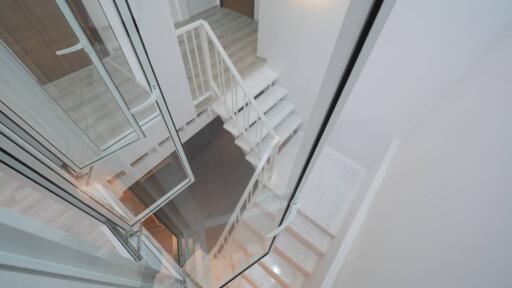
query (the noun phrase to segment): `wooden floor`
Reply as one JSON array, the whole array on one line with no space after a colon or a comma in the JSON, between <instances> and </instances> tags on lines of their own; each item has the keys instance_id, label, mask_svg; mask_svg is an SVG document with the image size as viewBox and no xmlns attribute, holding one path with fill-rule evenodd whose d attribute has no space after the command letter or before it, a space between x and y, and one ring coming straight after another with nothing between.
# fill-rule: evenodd
<instances>
[{"instance_id":1,"label":"wooden floor","mask_svg":"<svg viewBox=\"0 0 512 288\"><path fill-rule=\"evenodd\" d=\"M258 27L258 22L253 19L226 8L218 7L214 7L197 14L182 22L176 23L176 29L196 21L200 19L205 20L209 25L233 63L242 76L245 77L249 75L265 65L265 60L257 55ZM181 49L185 49L184 44Z\"/></svg>"},{"instance_id":2,"label":"wooden floor","mask_svg":"<svg viewBox=\"0 0 512 288\"><path fill-rule=\"evenodd\" d=\"M122 112L119 105L94 66L91 65L45 85L44 88L57 104L71 119L75 124L79 126L92 141L100 147L108 146L115 139L131 130L128 120ZM116 51L103 59L105 67L130 108L135 107L149 98L149 93L143 86L138 83L131 72L129 65L121 51ZM136 114L137 120L141 121L157 111L153 106Z\"/></svg>"}]
</instances>

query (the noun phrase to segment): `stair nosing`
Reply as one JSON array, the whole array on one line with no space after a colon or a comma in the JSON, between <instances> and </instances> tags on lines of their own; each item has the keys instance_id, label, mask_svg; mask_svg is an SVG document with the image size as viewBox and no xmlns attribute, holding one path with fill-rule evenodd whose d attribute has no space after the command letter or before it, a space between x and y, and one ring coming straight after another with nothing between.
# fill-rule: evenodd
<instances>
[{"instance_id":1,"label":"stair nosing","mask_svg":"<svg viewBox=\"0 0 512 288\"><path fill-rule=\"evenodd\" d=\"M290 115L295 110L295 106L290 102L282 99L271 108L267 113L272 113L273 109L277 108L278 105L289 105L289 108L282 108L287 109L283 117L279 116L276 121L272 121L269 116L269 121L272 128L276 127ZM247 140L246 141L245 135L239 135L235 141L235 144L239 146L245 153L249 153L252 148ZM258 145L268 135L269 131L265 129L265 130L258 141ZM246 133L252 133L253 129L260 129L258 128L250 128Z\"/></svg>"},{"instance_id":2,"label":"stair nosing","mask_svg":"<svg viewBox=\"0 0 512 288\"><path fill-rule=\"evenodd\" d=\"M310 275L312 273L308 271L306 267L302 267L301 263L298 262L290 256L286 254L286 252L279 247L276 242L272 245L272 249L275 249L275 252L279 254L279 256L289 263L302 274L306 277ZM255 228L249 223L246 221L242 220L247 228L249 229L251 233L255 234L256 237L260 237L264 239L265 235L263 235ZM284 233L288 233L285 229Z\"/></svg>"},{"instance_id":3,"label":"stair nosing","mask_svg":"<svg viewBox=\"0 0 512 288\"><path fill-rule=\"evenodd\" d=\"M288 91L285 89L277 85L274 85L271 87L261 95L255 99L256 102L259 108L262 109L261 113L266 113L271 111L274 106L278 105L283 98L287 95ZM223 127L236 137L240 136L241 133L238 130L235 124L241 120L238 118L232 118L225 123ZM248 120L251 124L250 125L255 124L258 120L256 114L252 114L257 118ZM266 103L267 97L272 99L272 101L268 100L270 102ZM243 114L238 114L238 117L243 117ZM276 95L273 98L272 95ZM253 109L251 105L249 107Z\"/></svg>"},{"instance_id":4,"label":"stair nosing","mask_svg":"<svg viewBox=\"0 0 512 288\"><path fill-rule=\"evenodd\" d=\"M290 134L286 131L288 135L284 135L287 137L281 137L279 145L280 145L286 141L289 137L293 135L295 131L299 128L302 123L302 120L297 116L292 113L285 118L276 128L276 133L280 136L278 131L281 125L285 125L284 124L287 120L290 121L295 121L298 123L294 123L294 127L290 132ZM251 164L256 165L257 165L259 161L259 156L258 158L257 153L253 148L245 157ZM264 143L269 136L268 134L263 140L258 143L258 146L263 145L267 145L267 143ZM287 119L292 119L290 120ZM263 150L265 149L260 149Z\"/></svg>"},{"instance_id":5,"label":"stair nosing","mask_svg":"<svg viewBox=\"0 0 512 288\"><path fill-rule=\"evenodd\" d=\"M254 98L266 88L276 81L279 77L278 73L270 69L264 66L249 76L248 78L244 80L246 86L248 90L249 96ZM229 111L224 107L221 100L217 99L212 105L212 109L218 114L222 116L225 119L230 119ZM261 76L258 74L263 74L268 73L272 75L264 83L266 84L261 85L260 81L256 80ZM237 109L241 109L245 103L241 103L244 101L239 101L238 104L239 104ZM253 85L258 84L255 89L251 89L251 85L253 81L257 83ZM230 93L231 89L224 93L229 94ZM240 91L237 95L243 95ZM239 89L237 85L237 89Z\"/></svg>"}]
</instances>

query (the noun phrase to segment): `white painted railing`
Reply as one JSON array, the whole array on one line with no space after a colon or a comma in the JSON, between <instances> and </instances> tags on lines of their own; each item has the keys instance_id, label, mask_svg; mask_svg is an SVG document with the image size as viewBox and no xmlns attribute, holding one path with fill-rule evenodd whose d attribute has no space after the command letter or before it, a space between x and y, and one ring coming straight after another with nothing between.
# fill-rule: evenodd
<instances>
[{"instance_id":1,"label":"white painted railing","mask_svg":"<svg viewBox=\"0 0 512 288\"><path fill-rule=\"evenodd\" d=\"M222 252L250 204L259 187L269 180L272 174L273 163L279 147L279 138L255 100L253 95L249 93L244 81L207 22L202 19L176 30L188 75L194 104L198 104L210 97L217 97L221 102L229 119L236 119L238 131L257 153L260 159L255 171L215 246L209 254L218 257ZM262 151L258 144L266 135L271 138L270 144Z\"/></svg>"},{"instance_id":2,"label":"white painted railing","mask_svg":"<svg viewBox=\"0 0 512 288\"><path fill-rule=\"evenodd\" d=\"M203 20L199 20L176 30L181 45L182 53L189 77L191 90L194 104L198 104L210 97L216 97L221 101L226 112L230 119L237 119L238 131L257 153L261 157L264 152L257 145L267 133L274 138L278 137L275 131L247 88L244 81L207 22ZM248 128L252 128L250 134Z\"/></svg>"},{"instance_id":3,"label":"white painted railing","mask_svg":"<svg viewBox=\"0 0 512 288\"><path fill-rule=\"evenodd\" d=\"M230 217L219 239L213 249L211 250L210 255L217 257L220 255L228 243L231 236L234 232L241 221L244 213L250 206L251 202L253 199L259 188L267 182L268 173L271 173L272 167L272 155L277 150L279 142L278 138L275 138L267 150L263 155L257 167L255 172L246 188L233 213ZM239 243L243 245L245 243Z\"/></svg>"}]
</instances>

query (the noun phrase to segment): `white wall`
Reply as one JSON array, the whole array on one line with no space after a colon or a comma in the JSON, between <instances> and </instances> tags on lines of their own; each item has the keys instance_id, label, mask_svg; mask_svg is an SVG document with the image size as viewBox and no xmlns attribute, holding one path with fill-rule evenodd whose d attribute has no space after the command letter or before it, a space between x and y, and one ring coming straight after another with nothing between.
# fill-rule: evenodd
<instances>
[{"instance_id":1,"label":"white wall","mask_svg":"<svg viewBox=\"0 0 512 288\"><path fill-rule=\"evenodd\" d=\"M114 3L110 1L83 1L84 6L94 25L100 34L105 45L109 52L113 53L115 49L120 48L123 52L136 79L139 84L147 88L147 85L144 74L140 66L136 55L131 45L130 40L125 30Z\"/></svg>"},{"instance_id":2,"label":"white wall","mask_svg":"<svg viewBox=\"0 0 512 288\"><path fill-rule=\"evenodd\" d=\"M257 20L259 19L259 12L260 0L254 0L254 19Z\"/></svg>"},{"instance_id":3,"label":"white wall","mask_svg":"<svg viewBox=\"0 0 512 288\"><path fill-rule=\"evenodd\" d=\"M186 19L190 16L188 9L187 1L185 0L167 0L169 1L169 5L171 9L172 17L173 15L174 22L177 22L182 21Z\"/></svg>"},{"instance_id":4,"label":"white wall","mask_svg":"<svg viewBox=\"0 0 512 288\"><path fill-rule=\"evenodd\" d=\"M398 0L390 15L354 88L339 120L337 130L341 131L338 138L332 139L332 143L343 155L349 155L352 159L366 167L372 166L388 146L393 137L402 138L435 104L451 83L487 45L501 29L509 18L509 1L465 1L462 7L458 1L402 1Z\"/></svg>"},{"instance_id":5,"label":"white wall","mask_svg":"<svg viewBox=\"0 0 512 288\"><path fill-rule=\"evenodd\" d=\"M367 92L351 96L350 102L362 97L358 110L342 116L353 127L368 127L368 131L377 131L382 140L392 134L402 135L402 142L382 187L378 193L348 259L344 264L333 287L512 287L510 271L512 252L509 245L512 238L512 183L509 179L512 171L512 155L509 151L512 144L512 105L510 76L512 72L512 23L512 4L508 1L467 1L463 7L452 1L398 1L361 76L359 89ZM357 149L341 148L359 154L376 148L362 141L373 142L372 135L356 129L340 128L344 131L350 130L362 146Z\"/></svg>"},{"instance_id":6,"label":"white wall","mask_svg":"<svg viewBox=\"0 0 512 288\"><path fill-rule=\"evenodd\" d=\"M174 27L171 9L167 0L150 0L143 3L139 1L130 1L130 5L132 9L148 54L163 94L176 126L181 127L195 117L196 113L193 105L185 70Z\"/></svg>"},{"instance_id":7,"label":"white wall","mask_svg":"<svg viewBox=\"0 0 512 288\"><path fill-rule=\"evenodd\" d=\"M187 8L188 13L189 13L187 17L190 16L197 14L201 12L214 6L218 5L217 0L188 0L184 2L186 2Z\"/></svg>"},{"instance_id":8,"label":"white wall","mask_svg":"<svg viewBox=\"0 0 512 288\"><path fill-rule=\"evenodd\" d=\"M281 1L260 1L259 6L259 21L258 54L267 59L269 66L281 74L280 82L289 92L289 97L297 107L297 112L306 122L313 107L331 56L335 42L340 31L345 12L350 0L283 0Z\"/></svg>"}]
</instances>

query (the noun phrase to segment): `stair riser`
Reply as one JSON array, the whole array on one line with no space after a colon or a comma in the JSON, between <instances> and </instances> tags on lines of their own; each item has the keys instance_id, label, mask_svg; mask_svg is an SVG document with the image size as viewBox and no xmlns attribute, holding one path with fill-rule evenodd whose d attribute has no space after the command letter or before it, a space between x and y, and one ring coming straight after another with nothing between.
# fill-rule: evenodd
<instances>
[{"instance_id":1,"label":"stair riser","mask_svg":"<svg viewBox=\"0 0 512 288\"><path fill-rule=\"evenodd\" d=\"M235 140L235 144L239 146L245 153L249 153L252 148L249 142L245 137L247 137L250 139L255 139L256 144L258 144L267 136L269 132L266 128L262 128L261 134L256 136L257 132L256 133L255 129L259 129L259 127L254 125L244 136L240 137ZM274 128L280 124L283 121L293 112L295 108L294 106L290 106L290 107L279 111L280 115L272 115L272 109L268 114L270 125ZM280 104L278 102L274 107ZM257 122L256 125L260 125Z\"/></svg>"}]
</instances>

